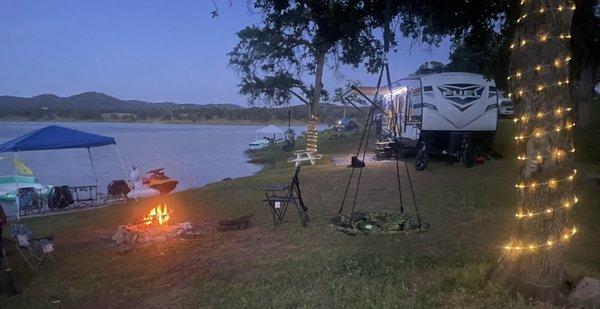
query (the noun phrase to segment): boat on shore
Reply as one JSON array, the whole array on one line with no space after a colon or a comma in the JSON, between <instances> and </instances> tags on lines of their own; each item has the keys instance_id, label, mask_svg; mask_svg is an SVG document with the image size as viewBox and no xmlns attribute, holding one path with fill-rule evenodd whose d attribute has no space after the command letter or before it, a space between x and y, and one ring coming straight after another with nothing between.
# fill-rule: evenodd
<instances>
[{"instance_id":1,"label":"boat on shore","mask_svg":"<svg viewBox=\"0 0 600 309\"><path fill-rule=\"evenodd\" d=\"M248 149L251 150L256 150L265 148L269 146L271 142L268 139L264 138L262 139L257 139L248 144L250 145L249 146Z\"/></svg>"},{"instance_id":2,"label":"boat on shore","mask_svg":"<svg viewBox=\"0 0 600 309\"><path fill-rule=\"evenodd\" d=\"M4 176L0 176L0 202L7 216L12 217L16 215L16 195L18 188L34 188L40 196L48 197L53 186L49 185L40 184L35 176L14 175L6 175Z\"/></svg>"},{"instance_id":3,"label":"boat on shore","mask_svg":"<svg viewBox=\"0 0 600 309\"><path fill-rule=\"evenodd\" d=\"M271 124L265 127L256 130L255 140L250 143L248 150L256 150L265 148L274 143L283 141L285 133L283 130L276 126Z\"/></svg>"}]
</instances>

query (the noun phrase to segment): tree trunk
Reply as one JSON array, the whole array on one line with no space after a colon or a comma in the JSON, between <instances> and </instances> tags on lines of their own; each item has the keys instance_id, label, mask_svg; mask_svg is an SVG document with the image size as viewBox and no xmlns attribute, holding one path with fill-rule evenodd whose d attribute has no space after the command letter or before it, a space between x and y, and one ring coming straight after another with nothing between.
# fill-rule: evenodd
<instances>
[{"instance_id":1,"label":"tree trunk","mask_svg":"<svg viewBox=\"0 0 600 309\"><path fill-rule=\"evenodd\" d=\"M598 72L595 67L588 62L588 65L583 65L577 75L571 74L574 79L570 91L571 102L575 108L577 115L578 124L585 128L589 123L590 111L594 89L597 80Z\"/></svg>"},{"instance_id":2,"label":"tree trunk","mask_svg":"<svg viewBox=\"0 0 600 309\"><path fill-rule=\"evenodd\" d=\"M518 134L516 138L517 152L521 166L521 179L515 187L518 191L516 222L509 240L503 249L504 253L494 272L494 278L513 291L544 302L557 302L564 276L564 255L570 238L576 231L572 223L570 208L576 202L572 189L573 169L572 116L569 112L568 63L570 56L568 37L572 14L571 7L559 0L522 0L521 16L525 15L517 25L513 39L515 43L509 62L509 90L516 100Z\"/></svg>"},{"instance_id":3,"label":"tree trunk","mask_svg":"<svg viewBox=\"0 0 600 309\"><path fill-rule=\"evenodd\" d=\"M316 67L314 84L312 97L310 99L308 106L307 134L307 151L317 152L317 132L316 127L318 119L317 116L317 109L320 99L321 93L323 89L322 79L323 75L323 71L325 62L325 53L317 53L315 56L315 62Z\"/></svg>"},{"instance_id":4,"label":"tree trunk","mask_svg":"<svg viewBox=\"0 0 600 309\"><path fill-rule=\"evenodd\" d=\"M599 0L575 0L577 7L574 13L570 32L572 37L571 43L572 53L572 61L570 65L570 74L572 82L570 92L572 102L577 114L578 126L587 127L590 115L590 107L595 86L600 76L600 54L597 53L600 48L600 26L599 19L595 14L595 6Z\"/></svg>"},{"instance_id":5,"label":"tree trunk","mask_svg":"<svg viewBox=\"0 0 600 309\"><path fill-rule=\"evenodd\" d=\"M317 116L317 107L319 103L323 86L322 79L325 60L325 54L317 54L315 57L315 61L316 69L314 83L313 92L308 109L309 117L312 115Z\"/></svg>"}]
</instances>

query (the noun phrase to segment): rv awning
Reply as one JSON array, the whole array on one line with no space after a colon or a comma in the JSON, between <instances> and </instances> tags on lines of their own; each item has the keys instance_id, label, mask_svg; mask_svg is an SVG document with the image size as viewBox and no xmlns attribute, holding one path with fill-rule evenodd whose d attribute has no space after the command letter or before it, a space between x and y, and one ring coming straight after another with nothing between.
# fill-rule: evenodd
<instances>
[{"instance_id":1,"label":"rv awning","mask_svg":"<svg viewBox=\"0 0 600 309\"><path fill-rule=\"evenodd\" d=\"M58 126L52 125L26 134L22 136L6 142L0 145L0 152L12 152L27 151L76 148L86 148L97 147L116 144L113 137L98 135Z\"/></svg>"},{"instance_id":2,"label":"rv awning","mask_svg":"<svg viewBox=\"0 0 600 309\"><path fill-rule=\"evenodd\" d=\"M259 134L282 134L285 132L282 130L274 125L270 125L268 126L267 126L257 130L256 133Z\"/></svg>"}]
</instances>

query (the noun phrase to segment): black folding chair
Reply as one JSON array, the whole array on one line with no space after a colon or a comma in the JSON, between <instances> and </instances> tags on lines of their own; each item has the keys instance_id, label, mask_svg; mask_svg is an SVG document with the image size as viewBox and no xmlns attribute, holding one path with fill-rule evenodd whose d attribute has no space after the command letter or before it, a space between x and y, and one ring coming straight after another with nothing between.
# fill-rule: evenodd
<instances>
[{"instance_id":1,"label":"black folding chair","mask_svg":"<svg viewBox=\"0 0 600 309\"><path fill-rule=\"evenodd\" d=\"M272 213L274 225L274 231L283 221L288 207L291 203L296 207L303 227L307 227L309 222L308 209L304 204L302 199L299 180L299 173L302 165L299 165L296 170L291 182L289 185L281 184L270 184L262 189L265 193L266 199L264 201L268 203Z\"/></svg>"},{"instance_id":2,"label":"black folding chair","mask_svg":"<svg viewBox=\"0 0 600 309\"><path fill-rule=\"evenodd\" d=\"M97 186L93 185L88 186L78 186L70 187L75 205L77 207L94 207L98 206L98 201Z\"/></svg>"}]
</instances>

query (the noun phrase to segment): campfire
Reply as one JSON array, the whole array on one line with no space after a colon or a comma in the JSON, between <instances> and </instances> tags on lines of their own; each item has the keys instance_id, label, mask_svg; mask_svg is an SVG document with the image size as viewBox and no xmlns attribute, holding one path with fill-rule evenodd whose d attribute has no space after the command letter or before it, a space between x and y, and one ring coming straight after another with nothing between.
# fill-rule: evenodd
<instances>
[{"instance_id":1,"label":"campfire","mask_svg":"<svg viewBox=\"0 0 600 309\"><path fill-rule=\"evenodd\" d=\"M149 214L142 219L145 225L149 225L150 226L155 225L162 226L168 224L169 219L172 212L167 208L167 204L163 203L158 205L150 210Z\"/></svg>"},{"instance_id":2,"label":"campfire","mask_svg":"<svg viewBox=\"0 0 600 309\"><path fill-rule=\"evenodd\" d=\"M174 239L193 238L208 235L213 232L217 231L240 230L248 228L250 216L246 216L230 219L232 220L209 221L209 220L198 223L185 222L175 223L171 222L173 211L166 203L161 203L146 211L147 215L142 216L141 219L126 225L122 225L118 226L112 237L116 250L125 252L139 246L168 241Z\"/></svg>"}]
</instances>

